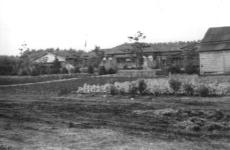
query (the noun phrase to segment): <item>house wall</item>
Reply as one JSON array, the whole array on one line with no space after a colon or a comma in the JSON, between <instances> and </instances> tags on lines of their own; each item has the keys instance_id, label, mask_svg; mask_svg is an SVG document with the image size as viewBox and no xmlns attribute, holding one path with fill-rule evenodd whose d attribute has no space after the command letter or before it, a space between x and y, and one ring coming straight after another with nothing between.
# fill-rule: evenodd
<instances>
[{"instance_id":1,"label":"house wall","mask_svg":"<svg viewBox=\"0 0 230 150\"><path fill-rule=\"evenodd\" d=\"M152 52L144 53L143 55L146 57L152 56L152 60L150 64L149 62L148 64L150 68L158 69L162 69L166 68L171 65L175 65L178 66L183 67L183 61L182 52L175 51L171 52ZM117 66L118 69L122 69L127 68L131 69L137 68L137 65L136 58L135 54L117 54L115 55L107 55L107 61L108 59L108 58L112 58Z\"/></svg>"},{"instance_id":2,"label":"house wall","mask_svg":"<svg viewBox=\"0 0 230 150\"><path fill-rule=\"evenodd\" d=\"M200 74L226 74L230 73L230 50L225 51L201 52L199 53L200 65Z\"/></svg>"}]
</instances>

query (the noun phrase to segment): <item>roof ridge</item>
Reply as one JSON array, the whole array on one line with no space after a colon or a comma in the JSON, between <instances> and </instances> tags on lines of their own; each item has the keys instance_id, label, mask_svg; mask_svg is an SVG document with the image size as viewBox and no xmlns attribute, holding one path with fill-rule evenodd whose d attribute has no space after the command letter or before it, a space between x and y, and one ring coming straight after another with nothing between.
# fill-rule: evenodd
<instances>
[{"instance_id":1,"label":"roof ridge","mask_svg":"<svg viewBox=\"0 0 230 150\"><path fill-rule=\"evenodd\" d=\"M217 44L224 43L230 43L230 40L223 40L221 41L211 41L205 42L201 42L201 44L206 44L213 43Z\"/></svg>"}]
</instances>

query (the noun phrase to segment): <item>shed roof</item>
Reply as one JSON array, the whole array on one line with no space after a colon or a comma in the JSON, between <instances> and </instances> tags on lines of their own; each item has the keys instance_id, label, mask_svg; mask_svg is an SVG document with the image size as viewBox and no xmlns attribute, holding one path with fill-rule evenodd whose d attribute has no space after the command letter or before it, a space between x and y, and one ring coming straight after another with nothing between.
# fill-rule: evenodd
<instances>
[{"instance_id":1,"label":"shed roof","mask_svg":"<svg viewBox=\"0 0 230 150\"><path fill-rule=\"evenodd\" d=\"M217 27L209 28L201 42L200 46L199 51L215 51L226 50L230 50L230 26L226 27Z\"/></svg>"}]
</instances>

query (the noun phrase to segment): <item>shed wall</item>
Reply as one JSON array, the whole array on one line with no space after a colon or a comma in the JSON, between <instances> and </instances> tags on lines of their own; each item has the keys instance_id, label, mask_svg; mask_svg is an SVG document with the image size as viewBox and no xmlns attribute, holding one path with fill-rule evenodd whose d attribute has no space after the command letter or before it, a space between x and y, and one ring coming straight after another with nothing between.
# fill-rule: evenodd
<instances>
[{"instance_id":1,"label":"shed wall","mask_svg":"<svg viewBox=\"0 0 230 150\"><path fill-rule=\"evenodd\" d=\"M216 52L200 52L199 56L200 60L200 73L203 74L223 74L230 73L230 51L218 51Z\"/></svg>"}]
</instances>

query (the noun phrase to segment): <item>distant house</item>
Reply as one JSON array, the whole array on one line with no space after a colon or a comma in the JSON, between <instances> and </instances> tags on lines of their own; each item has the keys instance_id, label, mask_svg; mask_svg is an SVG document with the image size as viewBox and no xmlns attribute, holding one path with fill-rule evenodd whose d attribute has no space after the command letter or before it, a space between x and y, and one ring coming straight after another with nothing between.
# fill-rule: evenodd
<instances>
[{"instance_id":1,"label":"distant house","mask_svg":"<svg viewBox=\"0 0 230 150\"><path fill-rule=\"evenodd\" d=\"M173 65L183 67L183 56L181 47L185 47L188 43L184 42L176 42L174 43L165 43L147 44L146 42L146 46L143 49L144 60L145 59L147 59L150 65L149 66L153 69L163 69ZM105 56L104 61L110 61L114 63L118 68L119 69L133 69L137 68L136 59L137 59L136 55L133 51L133 47L131 43L125 43L123 44L110 49L104 50L104 52Z\"/></svg>"},{"instance_id":2,"label":"distant house","mask_svg":"<svg viewBox=\"0 0 230 150\"><path fill-rule=\"evenodd\" d=\"M58 59L58 61L63 62L67 61L66 60L65 57L56 55L56 54L48 52L49 53L43 54L45 55L40 56L33 61L36 63L48 63L46 64L51 63L53 63L55 59Z\"/></svg>"},{"instance_id":3,"label":"distant house","mask_svg":"<svg viewBox=\"0 0 230 150\"><path fill-rule=\"evenodd\" d=\"M52 65L56 58L60 63L61 61L61 64L62 68L66 68L70 74L71 70L75 68L73 64L71 64L68 60L70 59L63 56L58 55L50 52L47 53L46 53L36 58L35 58L33 62L36 63L42 64L48 66Z\"/></svg>"},{"instance_id":4,"label":"distant house","mask_svg":"<svg viewBox=\"0 0 230 150\"><path fill-rule=\"evenodd\" d=\"M230 72L230 27L216 27L214 28L209 28L201 42L199 50L200 70L200 74L229 74Z\"/></svg>"}]
</instances>

